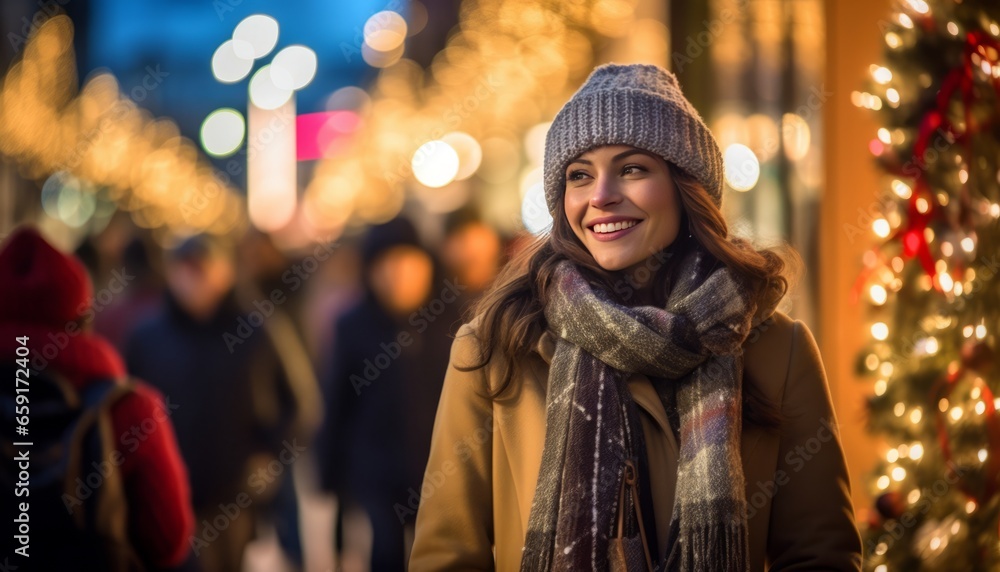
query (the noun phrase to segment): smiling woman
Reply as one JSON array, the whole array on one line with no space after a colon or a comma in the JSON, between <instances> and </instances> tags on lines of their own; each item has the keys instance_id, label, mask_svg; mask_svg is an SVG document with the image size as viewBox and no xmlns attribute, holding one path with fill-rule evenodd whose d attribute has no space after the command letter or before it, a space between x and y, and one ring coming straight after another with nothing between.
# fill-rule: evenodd
<instances>
[{"instance_id":1,"label":"smiling woman","mask_svg":"<svg viewBox=\"0 0 1000 572\"><path fill-rule=\"evenodd\" d=\"M544 188L554 226L505 269L471 313L455 340L437 415L428 466L454 469L420 504L409 570L771 570L792 569L858 570L861 562L860 538L853 519L848 476L824 370L815 341L805 324L777 310L799 258L791 248L758 249L747 240L731 236L721 212L723 160L716 141L669 71L654 66L606 64L597 68L555 118L545 139ZM797 447L827 427L831 436L808 461L790 467ZM458 445L486 421L494 427L489 444L470 452Z\"/></svg>"}]
</instances>

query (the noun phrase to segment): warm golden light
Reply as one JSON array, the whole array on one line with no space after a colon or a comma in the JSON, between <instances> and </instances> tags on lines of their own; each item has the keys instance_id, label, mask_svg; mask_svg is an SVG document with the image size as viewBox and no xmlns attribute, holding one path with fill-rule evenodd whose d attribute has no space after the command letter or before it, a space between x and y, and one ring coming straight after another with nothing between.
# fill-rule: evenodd
<instances>
[{"instance_id":1,"label":"warm golden light","mask_svg":"<svg viewBox=\"0 0 1000 572\"><path fill-rule=\"evenodd\" d=\"M414 154L411 161L414 176L420 183L433 188L443 187L454 180L459 171L459 155L453 147L443 140L434 140L421 145Z\"/></svg>"},{"instance_id":2,"label":"warm golden light","mask_svg":"<svg viewBox=\"0 0 1000 572\"><path fill-rule=\"evenodd\" d=\"M909 185L902 181L896 179L891 182L892 189L900 198L905 199L909 199L912 194L912 190Z\"/></svg>"},{"instance_id":3,"label":"warm golden light","mask_svg":"<svg viewBox=\"0 0 1000 572\"><path fill-rule=\"evenodd\" d=\"M929 6L925 0L905 0L905 2L910 8L916 12L921 14L925 14L929 12Z\"/></svg>"},{"instance_id":4,"label":"warm golden light","mask_svg":"<svg viewBox=\"0 0 1000 572\"><path fill-rule=\"evenodd\" d=\"M882 285L876 284L870 287L869 292L870 297L873 303L877 305L881 305L885 303L887 299L887 293L885 288Z\"/></svg>"},{"instance_id":5,"label":"warm golden light","mask_svg":"<svg viewBox=\"0 0 1000 572\"><path fill-rule=\"evenodd\" d=\"M25 175L42 181L55 173L65 173L88 183L80 188L85 194L106 187L117 204L128 209L135 223L143 227L189 233L202 230L217 233L226 232L244 223L242 201L225 180L220 180L193 142L181 137L177 126L170 120L152 118L140 107L160 87L166 76L152 69L126 97L114 77L104 72L95 73L78 89L72 45L73 27L68 17L60 15L41 23L23 49L21 59L7 72L0 93L0 152L17 161ZM77 221L88 213L92 197L65 195L49 206L69 217L67 222Z\"/></svg>"},{"instance_id":6,"label":"warm golden light","mask_svg":"<svg viewBox=\"0 0 1000 572\"><path fill-rule=\"evenodd\" d=\"M888 327L885 323L881 322L875 322L871 327L871 333L874 338L881 341L887 339L888 335Z\"/></svg>"},{"instance_id":7,"label":"warm golden light","mask_svg":"<svg viewBox=\"0 0 1000 572\"><path fill-rule=\"evenodd\" d=\"M878 218L873 223L873 230L876 235L881 238L887 237L891 231L889 223L886 219L882 218Z\"/></svg>"},{"instance_id":8,"label":"warm golden light","mask_svg":"<svg viewBox=\"0 0 1000 572\"><path fill-rule=\"evenodd\" d=\"M787 158L792 161L799 160L805 157L810 149L811 141L811 130L808 123L802 116L792 113L787 113L782 116L781 127L782 142Z\"/></svg>"},{"instance_id":9,"label":"warm golden light","mask_svg":"<svg viewBox=\"0 0 1000 572\"><path fill-rule=\"evenodd\" d=\"M467 133L455 131L444 135L441 139L455 150L459 159L459 166L454 180L463 180L468 178L475 174L481 164L483 156L482 149L478 141L473 137Z\"/></svg>"},{"instance_id":10,"label":"warm golden light","mask_svg":"<svg viewBox=\"0 0 1000 572\"><path fill-rule=\"evenodd\" d=\"M873 64L870 68L871 73L876 82L882 84L889 83L892 79L892 72L887 68Z\"/></svg>"},{"instance_id":11,"label":"warm golden light","mask_svg":"<svg viewBox=\"0 0 1000 572\"><path fill-rule=\"evenodd\" d=\"M495 213L494 221L511 233L521 229L521 218L516 214L524 195L518 193L518 175L540 158L521 142L531 129L551 119L598 62L593 39L635 32L637 19L633 3L627 0L584 0L572 3L542 3L526 0L504 0L490 3L464 3L457 24L444 45L425 68L404 56L405 38L421 28L421 12L405 27L398 14L383 12L370 18L364 29L364 41L347 54L379 68L369 87L370 102L361 114L362 127L345 137L336 154L320 160L305 193L318 211L342 200L334 183L358 166L356 186L366 190L361 194L372 209L351 208L351 222L367 222L379 203L397 202L418 191L422 168L414 164L414 151L429 140L446 140L446 134L457 131L467 134L481 145L481 164L475 169L474 153L467 155L458 143L452 146L458 157L458 171L450 176L447 169L432 168L432 184L460 181L470 171L468 186L476 189L477 197ZM420 188L420 202L449 201L452 193L426 193Z\"/></svg>"}]
</instances>

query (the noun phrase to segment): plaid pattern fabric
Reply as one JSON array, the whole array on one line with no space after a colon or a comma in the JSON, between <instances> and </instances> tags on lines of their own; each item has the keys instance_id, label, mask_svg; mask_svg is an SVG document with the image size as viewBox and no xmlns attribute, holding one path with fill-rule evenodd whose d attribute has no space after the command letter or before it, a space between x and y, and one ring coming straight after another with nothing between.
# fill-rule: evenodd
<instances>
[{"instance_id":1,"label":"plaid pattern fabric","mask_svg":"<svg viewBox=\"0 0 1000 572\"><path fill-rule=\"evenodd\" d=\"M749 566L745 489L740 454L743 355L742 344L753 327L772 314L775 308L757 309L743 283L699 246L680 255L665 308L623 306L612 301L603 290L591 286L572 263L565 261L558 267L545 313L550 329L558 336L549 374L544 450L520 570L608 570L608 540L615 535L618 497L625 461L646 455L638 412L627 386L627 379L633 371L652 377L663 400L671 384L677 384L676 403L680 418L680 454L677 483L666 560L655 564L658 570L747 570Z\"/></svg>"}]
</instances>

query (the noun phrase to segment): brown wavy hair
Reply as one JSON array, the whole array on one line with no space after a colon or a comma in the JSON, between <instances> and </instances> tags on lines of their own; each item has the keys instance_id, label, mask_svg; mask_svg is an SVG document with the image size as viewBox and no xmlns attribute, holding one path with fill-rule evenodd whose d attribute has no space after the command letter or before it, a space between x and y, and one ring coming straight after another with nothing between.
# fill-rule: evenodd
<instances>
[{"instance_id":1,"label":"brown wavy hair","mask_svg":"<svg viewBox=\"0 0 1000 572\"><path fill-rule=\"evenodd\" d=\"M592 283L604 287L614 301L627 305L633 292L622 286L625 271L610 272L602 269L573 232L563 209L559 208L550 231L534 240L505 265L492 285L467 312L466 321L481 317L476 334L481 343L480 363L458 369L469 371L485 367L497 352L500 383L490 390L492 399L499 398L510 384L518 361L528 356L547 327L544 311L553 275L558 263L564 259L572 261ZM668 167L682 205L681 231L675 240L656 256L664 262L652 275L653 305L665 307L673 271L674 253L690 246L690 241L697 241L718 261L752 285L755 300L777 302L786 294L801 265L799 254L786 243L771 247L758 249L745 239L730 236L726 220L702 184L678 167L668 162ZM749 375L744 375L743 419L764 428L778 429L782 421L779 411L763 394Z\"/></svg>"}]
</instances>

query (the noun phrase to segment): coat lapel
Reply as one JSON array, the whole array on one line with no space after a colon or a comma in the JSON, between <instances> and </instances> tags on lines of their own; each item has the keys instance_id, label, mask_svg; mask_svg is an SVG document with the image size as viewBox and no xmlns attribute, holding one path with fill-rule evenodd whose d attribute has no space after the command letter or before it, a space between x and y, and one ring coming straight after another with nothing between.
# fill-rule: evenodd
<instances>
[{"instance_id":1,"label":"coat lapel","mask_svg":"<svg viewBox=\"0 0 1000 572\"><path fill-rule=\"evenodd\" d=\"M628 381L629 388L635 403L647 413L655 422L660 431L664 433L670 446L672 458L676 461L679 457L679 445L671 428L662 402L648 377L641 374L632 374Z\"/></svg>"}]
</instances>

